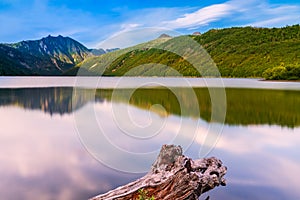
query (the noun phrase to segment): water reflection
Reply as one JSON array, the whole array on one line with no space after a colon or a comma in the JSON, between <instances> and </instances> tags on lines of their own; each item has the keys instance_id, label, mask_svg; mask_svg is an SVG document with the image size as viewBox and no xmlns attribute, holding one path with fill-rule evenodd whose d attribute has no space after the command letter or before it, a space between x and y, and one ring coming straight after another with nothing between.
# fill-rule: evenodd
<instances>
[{"instance_id":1,"label":"water reflection","mask_svg":"<svg viewBox=\"0 0 300 200\"><path fill-rule=\"evenodd\" d=\"M52 114L57 113L62 114L66 113L70 113L72 108L72 98L73 88L38 88L24 89L0 89L0 106L12 105L20 107L27 109L36 110L41 110L52 115ZM82 106L81 104L77 106Z\"/></svg>"},{"instance_id":2,"label":"water reflection","mask_svg":"<svg viewBox=\"0 0 300 200\"><path fill-rule=\"evenodd\" d=\"M165 111L155 110L152 119L158 121L167 120L161 133L151 140L135 141L123 134L112 120L111 108L113 104L122 108L127 108L121 90L118 97L111 102L112 90L97 90L81 89L77 95L75 110L71 111L73 88L37 88L33 89L0 89L0 119L1 123L0 142L0 199L73 199L85 199L124 184L141 176L141 174L126 174L109 169L95 160L84 148L80 141L74 126L73 112L84 112L92 106L95 110L96 117L100 120L106 119L105 129L110 133L109 138L119 147L131 152L146 152L156 150L164 143L168 143L175 135L181 123L188 131L196 122L200 125L195 139L187 133L181 141L194 139L192 144L185 154L197 159L200 146L204 143L203 133L208 132L210 121L210 102L207 90L199 88L195 89L199 102L201 118L193 112L193 107L198 105L190 104L187 97L185 106L191 111L183 117L175 97L171 92L163 88L157 89L141 89L136 91L129 102L131 111L136 118L137 123L146 126L149 121L148 116L151 106L158 103L164 106ZM300 193L298 189L300 182L298 173L300 162L300 127L300 95L298 91L233 89L227 89L228 114L222 136L209 156L216 156L222 159L229 170L226 176L228 180L228 187L219 188L209 193L212 199L238 200L251 199L262 199L266 200L281 199L300 199ZM108 152L102 152L123 165L131 165L150 166L152 160L146 160L139 164L133 160L125 160ZM182 88L178 88L178 93L184 96L186 91Z\"/></svg>"},{"instance_id":3,"label":"water reflection","mask_svg":"<svg viewBox=\"0 0 300 200\"><path fill-rule=\"evenodd\" d=\"M61 115L57 114L47 115L37 110L29 112L18 107L12 106L0 107L1 124L0 145L0 165L0 185L1 199L79 199L85 199L131 181L142 175L119 173L104 166L94 160L85 150L75 132L72 115ZM300 166L299 148L300 142L300 128L289 129L278 126L261 125L241 126L232 126L226 125L224 129L222 136L209 156L216 156L222 159L229 170L226 176L228 183L227 187L217 189L204 196L210 195L212 199L238 200L251 199L277 200L282 199L300 199L300 193L298 189L300 182L298 173ZM175 134L180 116L169 116L169 121L159 138L155 141L145 143L132 141L130 137L126 137L114 127L114 123L107 120L107 129L112 133L111 138L118 138L122 135L122 139L114 140L115 144L125 149L133 151L147 151L159 148L161 144L168 141ZM199 149L204 140L202 133L207 131L209 123L201 120L197 136L192 146L184 153L190 157L197 158ZM111 103L105 103L87 104L76 112L83 112L90 106L95 106L96 117L108 119ZM148 111L131 107L137 117L144 117ZM196 119L184 118L182 123L188 128L194 125ZM114 157L118 163L122 159L105 151L104 154ZM133 159L126 162L141 165L153 161L145 161L145 163L137 163ZM120 106L127 106L121 103ZM161 116L157 115L157 120Z\"/></svg>"},{"instance_id":4,"label":"water reflection","mask_svg":"<svg viewBox=\"0 0 300 200\"><path fill-rule=\"evenodd\" d=\"M300 91L249 89L232 89L226 89L227 101L227 111L225 123L231 125L249 125L260 124L279 125L293 128L300 125ZM171 90L163 88L149 89L139 89L134 92L129 102L130 104L142 109L149 109L156 104L162 105L167 113L160 113L160 108L156 112L159 114L176 115L195 118L201 117L205 121L209 122L211 117L211 102L208 90L204 88L194 88L195 93L198 98L198 105L192 104L187 96L189 90L184 88L175 88L177 94L182 97L183 104L179 105L178 99ZM30 89L0 89L0 106L11 105L19 106L28 109L38 109L51 114L55 113L64 114L72 112L72 108L73 88L32 88ZM127 103L126 93L126 89L119 90L112 100L113 90L107 89L92 90L90 89L77 90L76 101L76 105L73 105L73 109L77 110L90 102L97 102L110 101ZM188 112L180 113L183 105ZM200 117L196 108L194 107L199 105L200 111Z\"/></svg>"},{"instance_id":5,"label":"water reflection","mask_svg":"<svg viewBox=\"0 0 300 200\"><path fill-rule=\"evenodd\" d=\"M14 107L0 108L1 129L0 140L0 180L0 199L23 199L27 200L34 199L49 200L47 199L66 200L78 200L87 199L99 193L104 192L118 185L124 184L140 176L139 175L119 173L102 165L91 157L85 150L78 138L75 131L72 117L68 115L64 116L56 115L51 116L37 111L30 112Z\"/></svg>"},{"instance_id":6,"label":"water reflection","mask_svg":"<svg viewBox=\"0 0 300 200\"><path fill-rule=\"evenodd\" d=\"M211 192L212 199L289 199L299 199L300 195L299 187L300 181L297 171L299 170L300 162L300 154L299 150L300 140L300 128L290 129L277 126L268 126L233 127L226 126L223 134L212 154L221 158L227 165L229 169L229 182L228 186ZM201 144L200 140L197 141Z\"/></svg>"}]
</instances>

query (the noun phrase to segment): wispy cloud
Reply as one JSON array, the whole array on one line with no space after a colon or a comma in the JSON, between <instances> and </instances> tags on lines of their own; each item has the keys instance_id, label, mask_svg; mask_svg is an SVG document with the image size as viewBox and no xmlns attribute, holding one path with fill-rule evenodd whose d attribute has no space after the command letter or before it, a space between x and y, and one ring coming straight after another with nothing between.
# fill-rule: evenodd
<instances>
[{"instance_id":1,"label":"wispy cloud","mask_svg":"<svg viewBox=\"0 0 300 200\"><path fill-rule=\"evenodd\" d=\"M179 28L190 28L198 26L207 25L211 22L218 20L223 17L230 15L234 9L235 8L228 3L223 3L225 4L218 4L199 9L196 12L184 14L184 16L176 19L175 20L167 21L163 22L162 25L164 25L170 28L178 29Z\"/></svg>"},{"instance_id":2,"label":"wispy cloud","mask_svg":"<svg viewBox=\"0 0 300 200\"><path fill-rule=\"evenodd\" d=\"M251 22L246 25L257 26L269 27L276 26L283 26L288 25L295 24L300 22L300 5L280 5L262 4L261 6L257 8L258 12L257 20L253 19L252 18L252 22ZM246 13L250 15L250 11Z\"/></svg>"},{"instance_id":3,"label":"wispy cloud","mask_svg":"<svg viewBox=\"0 0 300 200\"><path fill-rule=\"evenodd\" d=\"M197 28L205 26L209 26L213 23L227 24L227 26L235 25L246 26L244 25L261 26L265 26L269 27L274 26L281 26L299 23L300 9L300 5L275 4L271 4L264 0L252 0L245 2L236 0L232 0L221 4L216 4L201 8L193 12L183 14L184 15L172 20L162 22L163 26L176 29L190 29Z\"/></svg>"}]
</instances>

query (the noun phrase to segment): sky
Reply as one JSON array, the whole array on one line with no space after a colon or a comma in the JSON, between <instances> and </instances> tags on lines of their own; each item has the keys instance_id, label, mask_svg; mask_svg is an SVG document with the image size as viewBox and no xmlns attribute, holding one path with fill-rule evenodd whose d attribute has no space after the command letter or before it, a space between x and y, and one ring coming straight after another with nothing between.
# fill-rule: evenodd
<instances>
[{"instance_id":1,"label":"sky","mask_svg":"<svg viewBox=\"0 0 300 200\"><path fill-rule=\"evenodd\" d=\"M118 40L128 41L123 44L115 44L111 39L128 32L135 33L140 36L144 34L154 37L161 33L166 32L174 35L179 34L191 34L197 31L202 33L214 28L223 28L237 26L274 27L281 27L300 23L300 0L249 0L245 1L241 0L213 0L209 1L199 0L146 0L142 1L126 0L112 0L106 1L94 0L0 0L0 43L10 43L25 40L39 39L49 35L61 35L71 37L90 48L106 47L108 48L128 46L133 42L131 40L136 36L131 35L131 39L126 36L118 38ZM142 39L149 39L148 36Z\"/></svg>"}]
</instances>

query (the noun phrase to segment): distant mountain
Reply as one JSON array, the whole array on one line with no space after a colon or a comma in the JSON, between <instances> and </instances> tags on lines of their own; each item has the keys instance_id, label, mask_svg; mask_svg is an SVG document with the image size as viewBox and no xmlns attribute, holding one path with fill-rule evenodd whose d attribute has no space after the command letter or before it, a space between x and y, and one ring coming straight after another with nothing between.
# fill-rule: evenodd
<instances>
[{"instance_id":1,"label":"distant mountain","mask_svg":"<svg viewBox=\"0 0 300 200\"><path fill-rule=\"evenodd\" d=\"M195 36L201 35L201 32L195 32L191 35L197 35Z\"/></svg>"},{"instance_id":2,"label":"distant mountain","mask_svg":"<svg viewBox=\"0 0 300 200\"><path fill-rule=\"evenodd\" d=\"M162 34L157 38L171 38L171 36L167 34Z\"/></svg>"},{"instance_id":3,"label":"distant mountain","mask_svg":"<svg viewBox=\"0 0 300 200\"><path fill-rule=\"evenodd\" d=\"M107 52L103 49L102 48L98 49L91 49L91 53L96 56L98 56L106 53Z\"/></svg>"},{"instance_id":4,"label":"distant mountain","mask_svg":"<svg viewBox=\"0 0 300 200\"><path fill-rule=\"evenodd\" d=\"M91 54L91 50L87 48L83 45L76 41L68 37L60 36L56 37L50 36L37 40L24 41L12 44L0 44L0 75L60 75L67 70L73 67L77 64L81 62Z\"/></svg>"},{"instance_id":5,"label":"distant mountain","mask_svg":"<svg viewBox=\"0 0 300 200\"><path fill-rule=\"evenodd\" d=\"M105 50L101 48L97 49L91 49L90 51L92 55L97 56L98 56L108 53L115 51L120 50L120 48L116 48L108 49Z\"/></svg>"},{"instance_id":6,"label":"distant mountain","mask_svg":"<svg viewBox=\"0 0 300 200\"><path fill-rule=\"evenodd\" d=\"M105 52L107 53L115 51L120 50L120 48L109 48L111 49L106 49Z\"/></svg>"}]
</instances>

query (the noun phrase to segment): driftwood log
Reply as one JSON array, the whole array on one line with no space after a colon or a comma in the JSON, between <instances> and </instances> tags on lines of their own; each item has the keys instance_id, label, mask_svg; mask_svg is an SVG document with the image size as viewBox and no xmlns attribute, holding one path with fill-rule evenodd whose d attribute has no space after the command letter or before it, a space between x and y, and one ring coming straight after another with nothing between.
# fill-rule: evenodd
<instances>
[{"instance_id":1,"label":"driftwood log","mask_svg":"<svg viewBox=\"0 0 300 200\"><path fill-rule=\"evenodd\" d=\"M225 186L226 184L223 176L226 174L227 169L219 159L213 157L211 158L205 158L197 160L193 160L187 157L182 154L182 149L180 146L168 145L163 145L158 157L152 166L151 171L143 177L135 181L124 186L119 187L113 190L95 197L90 200L136 200L140 199L141 195L145 195L148 197L152 197L156 200L197 200L200 196L202 194L220 185Z\"/></svg>"}]
</instances>

